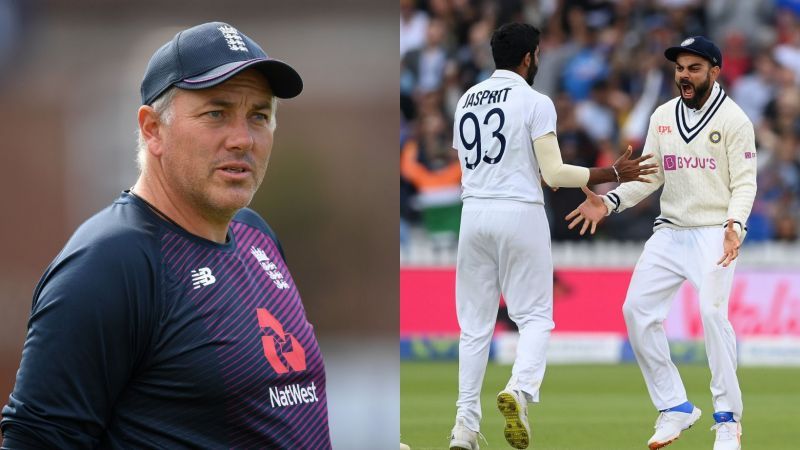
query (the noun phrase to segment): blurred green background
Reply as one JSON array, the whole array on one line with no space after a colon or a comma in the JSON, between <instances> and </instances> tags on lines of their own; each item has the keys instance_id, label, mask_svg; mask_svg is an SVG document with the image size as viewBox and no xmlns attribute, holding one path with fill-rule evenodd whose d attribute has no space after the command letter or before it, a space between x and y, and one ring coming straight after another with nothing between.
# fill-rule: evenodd
<instances>
[{"instance_id":1,"label":"blurred green background","mask_svg":"<svg viewBox=\"0 0 800 450\"><path fill-rule=\"evenodd\" d=\"M264 216L281 240L311 321L315 325L328 367L330 419L335 449L396 448L399 418L397 227L398 196L396 155L386 147L396 145L399 116L396 91L398 84L396 3L385 0L264 2L260 1L111 1L107 0L23 1L0 0L0 165L4 172L0 178L0 256L0 403L5 405L19 361L33 289L42 272L79 224L113 200L136 181L135 136L140 81L149 58L156 49L183 28L213 20L227 21L261 44L268 55L290 62L304 78L305 89L301 97L281 102L272 158L265 181L251 206Z\"/></svg>"}]
</instances>

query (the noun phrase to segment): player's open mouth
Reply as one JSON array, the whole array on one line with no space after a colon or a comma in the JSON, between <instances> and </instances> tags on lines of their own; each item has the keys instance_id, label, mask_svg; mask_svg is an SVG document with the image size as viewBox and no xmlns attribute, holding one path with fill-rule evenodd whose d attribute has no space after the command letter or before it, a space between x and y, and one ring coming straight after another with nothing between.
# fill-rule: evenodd
<instances>
[{"instance_id":1,"label":"player's open mouth","mask_svg":"<svg viewBox=\"0 0 800 450\"><path fill-rule=\"evenodd\" d=\"M682 97L685 98L692 98L694 95L694 87L689 83L681 83L680 88Z\"/></svg>"}]
</instances>

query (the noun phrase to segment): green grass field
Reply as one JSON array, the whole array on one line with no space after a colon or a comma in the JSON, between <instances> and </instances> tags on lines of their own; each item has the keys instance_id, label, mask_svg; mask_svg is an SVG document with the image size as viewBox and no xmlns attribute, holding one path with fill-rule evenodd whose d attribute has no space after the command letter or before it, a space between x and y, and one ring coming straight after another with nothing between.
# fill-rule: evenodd
<instances>
[{"instance_id":1,"label":"green grass field","mask_svg":"<svg viewBox=\"0 0 800 450\"><path fill-rule=\"evenodd\" d=\"M541 394L541 403L529 406L529 417L533 434L531 450L643 450L652 432L657 413L650 402L641 374L635 364L608 366L548 366ZM784 368L739 368L739 376L745 403L742 445L745 450L786 450L800 448L800 369ZM402 362L401 367L401 440L415 450L447 449L449 433L454 422L457 393L457 362ZM684 432L680 439L667 448L671 450L712 450L714 437L711 398L709 390L710 374L707 367L698 365L679 366L690 400L703 410L703 416L693 428ZM483 422L482 431L488 442L479 441L482 449L510 449L502 434L503 423L495 405L495 394L504 387L510 374L510 366L489 365L482 393Z\"/></svg>"}]
</instances>

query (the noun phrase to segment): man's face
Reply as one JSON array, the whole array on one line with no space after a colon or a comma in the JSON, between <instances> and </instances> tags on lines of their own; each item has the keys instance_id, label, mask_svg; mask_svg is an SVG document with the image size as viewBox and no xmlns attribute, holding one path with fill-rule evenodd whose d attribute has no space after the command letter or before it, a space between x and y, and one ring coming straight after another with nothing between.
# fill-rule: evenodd
<instances>
[{"instance_id":1,"label":"man's face","mask_svg":"<svg viewBox=\"0 0 800 450\"><path fill-rule=\"evenodd\" d=\"M538 71L539 57L538 59L539 53L539 48L538 45L532 56L531 60L531 64L528 69L528 72L525 78L527 83L532 86L536 75Z\"/></svg>"},{"instance_id":2,"label":"man's face","mask_svg":"<svg viewBox=\"0 0 800 450\"><path fill-rule=\"evenodd\" d=\"M696 109L702 106L709 94L710 89L717 76L719 69L718 67L712 67L708 60L696 55L688 53L682 53L676 58L675 73L675 82L680 92L681 98L685 105L692 109Z\"/></svg>"},{"instance_id":3,"label":"man's face","mask_svg":"<svg viewBox=\"0 0 800 450\"><path fill-rule=\"evenodd\" d=\"M162 152L160 163L165 183L175 197L175 201L195 209L200 215L215 219L229 219L235 212L249 204L265 175L273 142L273 132L269 125L274 112L273 97L266 78L255 69L249 69L219 85L203 90L180 90L173 99L171 122L162 128Z\"/></svg>"}]
</instances>

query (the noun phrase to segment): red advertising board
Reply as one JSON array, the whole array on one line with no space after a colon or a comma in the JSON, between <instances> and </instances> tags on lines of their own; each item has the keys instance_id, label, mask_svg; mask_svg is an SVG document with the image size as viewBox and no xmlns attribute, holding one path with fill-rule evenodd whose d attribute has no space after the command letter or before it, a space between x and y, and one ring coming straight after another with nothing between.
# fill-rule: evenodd
<instances>
[{"instance_id":1,"label":"red advertising board","mask_svg":"<svg viewBox=\"0 0 800 450\"><path fill-rule=\"evenodd\" d=\"M554 310L555 332L599 332L627 334L621 311L632 270L562 269L556 271L554 295ZM792 271L758 271L738 270L736 276L729 304L729 316L738 337L757 336L800 336L800 273ZM423 334L458 334L458 327L455 312L455 272L453 268L402 268L400 275L400 331L403 336ZM673 301L671 313L664 325L671 339L693 339L702 336L702 327L697 304L697 295L690 283L684 283Z\"/></svg>"},{"instance_id":2,"label":"red advertising board","mask_svg":"<svg viewBox=\"0 0 800 450\"><path fill-rule=\"evenodd\" d=\"M738 337L763 336L789 336L800 337L800 273L789 271L737 271L729 302L729 318ZM684 283L674 299L671 312L665 324L668 336L673 338L686 339L702 336L702 325L699 313L697 292L689 283Z\"/></svg>"},{"instance_id":3,"label":"red advertising board","mask_svg":"<svg viewBox=\"0 0 800 450\"><path fill-rule=\"evenodd\" d=\"M455 310L455 270L451 268L440 269L436 268L400 268L400 335L423 334L451 334L459 332Z\"/></svg>"}]
</instances>

